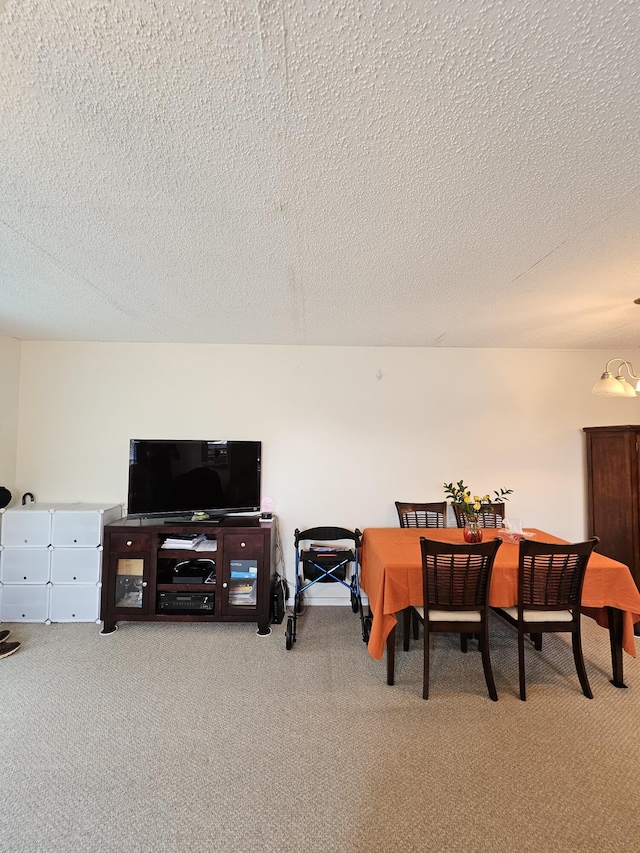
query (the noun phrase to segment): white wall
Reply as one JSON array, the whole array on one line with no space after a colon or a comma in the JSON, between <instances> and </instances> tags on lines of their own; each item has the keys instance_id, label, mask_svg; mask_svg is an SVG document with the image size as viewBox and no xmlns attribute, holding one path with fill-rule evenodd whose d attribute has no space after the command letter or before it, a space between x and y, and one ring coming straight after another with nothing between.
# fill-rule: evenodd
<instances>
[{"instance_id":1,"label":"white wall","mask_svg":"<svg viewBox=\"0 0 640 853\"><path fill-rule=\"evenodd\" d=\"M12 500L10 505L16 505L16 464L17 442L21 342L16 339L0 335L0 486L4 486L12 492Z\"/></svg>"},{"instance_id":2,"label":"white wall","mask_svg":"<svg viewBox=\"0 0 640 853\"><path fill-rule=\"evenodd\" d=\"M295 347L25 342L22 347L17 472L17 490L34 492L38 501L126 501L129 438L255 439L263 442L263 495L272 495L291 577L294 529L323 523L350 527L397 526L394 500L443 500L442 483L463 478L473 492L486 493L502 487L514 489L509 510L528 524L576 541L585 535L584 449L583 426L640 422L640 398L620 400L591 397L590 391L609 357L625 353L508 350ZM315 586L314 592L344 598L345 591L336 584Z\"/></svg>"}]
</instances>

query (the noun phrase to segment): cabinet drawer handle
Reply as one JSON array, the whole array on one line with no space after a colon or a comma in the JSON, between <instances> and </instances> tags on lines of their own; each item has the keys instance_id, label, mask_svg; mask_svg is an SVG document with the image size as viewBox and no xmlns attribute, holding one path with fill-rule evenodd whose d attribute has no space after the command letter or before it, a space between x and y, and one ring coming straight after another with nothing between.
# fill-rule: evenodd
<instances>
[{"instance_id":1,"label":"cabinet drawer handle","mask_svg":"<svg viewBox=\"0 0 640 853\"><path fill-rule=\"evenodd\" d=\"M242 548L246 547L246 543L244 542L242 542L240 543Z\"/></svg>"},{"instance_id":2,"label":"cabinet drawer handle","mask_svg":"<svg viewBox=\"0 0 640 853\"><path fill-rule=\"evenodd\" d=\"M222 584L223 588L227 589L228 585L226 582Z\"/></svg>"},{"instance_id":3,"label":"cabinet drawer handle","mask_svg":"<svg viewBox=\"0 0 640 853\"><path fill-rule=\"evenodd\" d=\"M141 584L143 588L145 588L149 585L148 584L147 582L142 582L142 584Z\"/></svg>"},{"instance_id":4,"label":"cabinet drawer handle","mask_svg":"<svg viewBox=\"0 0 640 853\"><path fill-rule=\"evenodd\" d=\"M127 546L131 546L133 544L131 540L127 541L126 544Z\"/></svg>"}]
</instances>

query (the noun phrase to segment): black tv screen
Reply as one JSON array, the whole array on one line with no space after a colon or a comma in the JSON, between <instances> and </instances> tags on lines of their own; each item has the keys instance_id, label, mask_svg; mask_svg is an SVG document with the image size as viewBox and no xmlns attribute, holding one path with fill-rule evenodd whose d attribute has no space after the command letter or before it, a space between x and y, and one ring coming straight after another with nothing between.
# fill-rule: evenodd
<instances>
[{"instance_id":1,"label":"black tv screen","mask_svg":"<svg viewBox=\"0 0 640 853\"><path fill-rule=\"evenodd\" d=\"M129 515L141 516L186 515L201 511L211 515L223 515L227 512L255 511L260 509L261 442L213 440L209 441L185 440L131 439L130 443L127 510Z\"/></svg>"}]
</instances>

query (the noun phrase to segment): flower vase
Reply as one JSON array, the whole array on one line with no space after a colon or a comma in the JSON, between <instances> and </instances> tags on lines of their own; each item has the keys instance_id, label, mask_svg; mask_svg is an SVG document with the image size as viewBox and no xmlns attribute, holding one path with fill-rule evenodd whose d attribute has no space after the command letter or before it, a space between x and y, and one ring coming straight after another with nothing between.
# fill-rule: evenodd
<instances>
[{"instance_id":1,"label":"flower vase","mask_svg":"<svg viewBox=\"0 0 640 853\"><path fill-rule=\"evenodd\" d=\"M482 542L482 529L477 518L472 518L466 517L463 533L465 542L470 543L478 543Z\"/></svg>"}]
</instances>

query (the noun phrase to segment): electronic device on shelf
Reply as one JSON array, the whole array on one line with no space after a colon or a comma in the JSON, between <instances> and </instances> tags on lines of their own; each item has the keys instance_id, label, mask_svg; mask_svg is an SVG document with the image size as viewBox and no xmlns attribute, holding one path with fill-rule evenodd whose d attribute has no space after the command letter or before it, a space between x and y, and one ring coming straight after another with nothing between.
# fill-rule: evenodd
<instances>
[{"instance_id":1,"label":"electronic device on shelf","mask_svg":"<svg viewBox=\"0 0 640 853\"><path fill-rule=\"evenodd\" d=\"M158 592L158 612L214 612L214 594L197 593L180 593Z\"/></svg>"},{"instance_id":2,"label":"electronic device on shelf","mask_svg":"<svg viewBox=\"0 0 640 853\"><path fill-rule=\"evenodd\" d=\"M205 515L212 519L232 513L255 512L260 510L261 467L261 441L131 439L129 454L128 493L127 512L130 517L184 517L188 519Z\"/></svg>"},{"instance_id":3,"label":"electronic device on shelf","mask_svg":"<svg viewBox=\"0 0 640 853\"><path fill-rule=\"evenodd\" d=\"M206 578L213 576L215 578L216 565L214 561L210 559L192 559L179 562L173 567L172 583L179 584L200 583L204 583ZM216 581L207 581L210 583Z\"/></svg>"}]
</instances>

